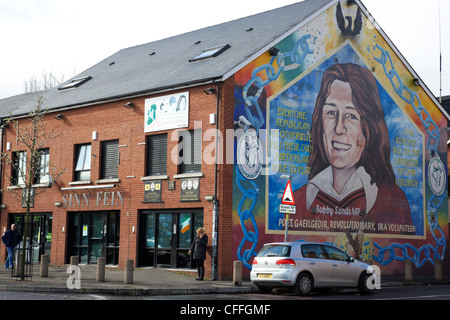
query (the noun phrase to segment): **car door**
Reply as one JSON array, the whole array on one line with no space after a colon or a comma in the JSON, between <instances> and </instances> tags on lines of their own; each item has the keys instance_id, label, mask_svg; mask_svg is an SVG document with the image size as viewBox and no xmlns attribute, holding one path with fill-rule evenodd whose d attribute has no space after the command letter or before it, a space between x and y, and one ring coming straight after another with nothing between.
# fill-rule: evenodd
<instances>
[{"instance_id":1,"label":"car door","mask_svg":"<svg viewBox=\"0 0 450 320\"><path fill-rule=\"evenodd\" d=\"M358 280L359 276L359 270L356 266L355 263L350 261L350 257L343 251L335 247L327 245L323 245L324 249L328 256L328 261L331 267L331 282L333 286L353 286L357 285Z\"/></svg>"},{"instance_id":2,"label":"car door","mask_svg":"<svg viewBox=\"0 0 450 320\"><path fill-rule=\"evenodd\" d=\"M320 244L303 244L301 249L303 258L302 263L304 263L306 268L312 272L314 279L314 286L328 286L331 280L332 280L331 275L332 274L331 265L326 259L326 253Z\"/></svg>"}]
</instances>

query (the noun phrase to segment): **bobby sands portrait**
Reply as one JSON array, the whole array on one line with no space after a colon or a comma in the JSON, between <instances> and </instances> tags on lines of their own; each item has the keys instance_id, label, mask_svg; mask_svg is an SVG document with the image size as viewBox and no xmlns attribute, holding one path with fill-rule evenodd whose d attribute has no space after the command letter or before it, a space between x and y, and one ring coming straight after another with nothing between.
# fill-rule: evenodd
<instances>
[{"instance_id":1,"label":"bobby sands portrait","mask_svg":"<svg viewBox=\"0 0 450 320\"><path fill-rule=\"evenodd\" d=\"M408 200L402 190L397 186L393 169L390 160L390 149L389 134L375 78L368 69L352 63L332 65L324 72L311 121L312 150L309 159L310 173L306 184L294 192L294 197L297 208L297 219L323 221L319 231L344 231L353 227L357 229L362 225L345 223L351 221L366 222L365 232L380 233L415 234ZM389 230L383 229L388 224L397 226Z\"/></svg>"}]
</instances>

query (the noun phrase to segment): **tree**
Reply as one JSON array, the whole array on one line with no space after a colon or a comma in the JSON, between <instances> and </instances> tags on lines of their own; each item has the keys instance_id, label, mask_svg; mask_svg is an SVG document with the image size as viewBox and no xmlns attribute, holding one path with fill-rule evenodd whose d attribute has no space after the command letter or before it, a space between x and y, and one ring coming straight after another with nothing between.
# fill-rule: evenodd
<instances>
[{"instance_id":1,"label":"tree","mask_svg":"<svg viewBox=\"0 0 450 320\"><path fill-rule=\"evenodd\" d=\"M16 179L15 184L20 187L10 189L26 208L25 223L23 233L23 248L27 249L29 245L29 240L30 212L36 197L57 182L58 180L65 171L65 169L59 169L52 163L43 158L42 150L47 147L50 140L58 136L53 130L47 130L44 118L48 110L43 109L44 98L40 95L37 99L36 107L28 114L28 120L31 122L26 125L21 124L19 131L18 121L10 118L5 123L9 125L13 124L16 130L18 145L24 148L20 148L21 157L10 157L6 152L2 156L8 164L12 166L12 171L16 173L14 179ZM20 270L21 280L25 279L25 254L26 250L23 249ZM35 188L35 186L42 176L44 172L49 178L46 183L46 187ZM13 177L8 178L13 179Z\"/></svg>"},{"instance_id":2,"label":"tree","mask_svg":"<svg viewBox=\"0 0 450 320\"><path fill-rule=\"evenodd\" d=\"M61 85L65 80L65 75L61 72L60 76L56 77L52 72L43 71L40 79L34 75L24 81L24 92L27 93L36 92L49 89Z\"/></svg>"}]
</instances>

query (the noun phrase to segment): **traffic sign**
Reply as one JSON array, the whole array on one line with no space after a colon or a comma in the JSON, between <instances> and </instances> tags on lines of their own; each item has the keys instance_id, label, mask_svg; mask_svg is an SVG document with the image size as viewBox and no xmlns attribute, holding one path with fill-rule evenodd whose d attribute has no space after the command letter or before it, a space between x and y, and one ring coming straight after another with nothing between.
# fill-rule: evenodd
<instances>
[{"instance_id":1,"label":"traffic sign","mask_svg":"<svg viewBox=\"0 0 450 320\"><path fill-rule=\"evenodd\" d=\"M290 180L288 180L287 184L284 191L281 203L287 205L295 205L295 203L294 199Z\"/></svg>"}]
</instances>

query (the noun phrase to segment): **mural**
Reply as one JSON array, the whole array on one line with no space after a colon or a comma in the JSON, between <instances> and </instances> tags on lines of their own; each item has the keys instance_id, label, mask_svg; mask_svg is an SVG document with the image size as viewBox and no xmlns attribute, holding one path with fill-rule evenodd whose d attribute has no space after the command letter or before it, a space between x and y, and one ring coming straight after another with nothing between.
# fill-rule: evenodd
<instances>
[{"instance_id":1,"label":"mural","mask_svg":"<svg viewBox=\"0 0 450 320\"><path fill-rule=\"evenodd\" d=\"M254 256L265 242L284 241L284 231L288 223L288 241L304 240L333 243L359 259L382 266L385 272L395 273L402 267L398 264L408 258L419 268L443 258L448 234L446 146L446 118L423 89L413 85L411 74L360 7L342 2L328 9L275 46L280 52L260 56L236 74L234 123L245 132L235 144L235 162L233 194L233 248L237 258L249 269ZM296 211L287 221L279 209L284 190L290 179L292 187Z\"/></svg>"}]
</instances>

